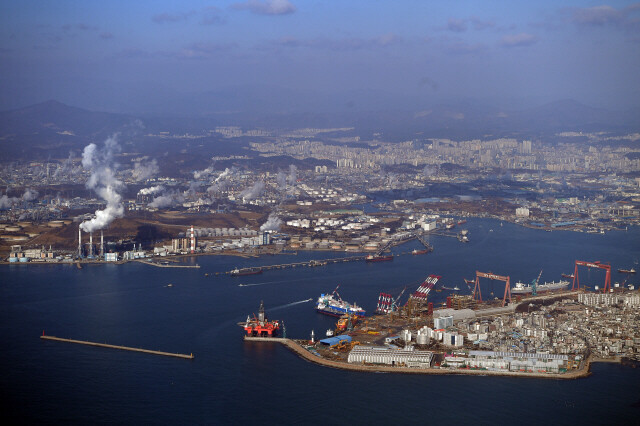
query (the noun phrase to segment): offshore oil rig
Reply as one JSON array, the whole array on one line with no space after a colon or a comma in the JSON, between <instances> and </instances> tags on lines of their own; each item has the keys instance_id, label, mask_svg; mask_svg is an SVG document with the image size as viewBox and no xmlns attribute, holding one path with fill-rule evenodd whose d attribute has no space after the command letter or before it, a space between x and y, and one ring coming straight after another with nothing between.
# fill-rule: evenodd
<instances>
[{"instance_id":1,"label":"offshore oil rig","mask_svg":"<svg viewBox=\"0 0 640 426\"><path fill-rule=\"evenodd\" d=\"M254 313L253 319L248 315L245 323L239 323L243 327L249 337L275 337L279 332L281 325L280 320L269 321L266 316L263 301L261 301L257 319Z\"/></svg>"}]
</instances>

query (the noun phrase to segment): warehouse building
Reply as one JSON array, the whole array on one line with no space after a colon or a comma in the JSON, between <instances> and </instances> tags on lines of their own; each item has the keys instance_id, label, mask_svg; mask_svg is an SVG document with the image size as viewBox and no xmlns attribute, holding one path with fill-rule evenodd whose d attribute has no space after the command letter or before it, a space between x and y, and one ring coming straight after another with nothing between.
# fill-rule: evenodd
<instances>
[{"instance_id":1,"label":"warehouse building","mask_svg":"<svg viewBox=\"0 0 640 426\"><path fill-rule=\"evenodd\" d=\"M433 357L433 352L416 350L412 348L399 349L387 347L363 346L356 346L350 352L348 356L348 363L355 363L384 364L394 366L402 366L418 368L430 368Z\"/></svg>"}]
</instances>

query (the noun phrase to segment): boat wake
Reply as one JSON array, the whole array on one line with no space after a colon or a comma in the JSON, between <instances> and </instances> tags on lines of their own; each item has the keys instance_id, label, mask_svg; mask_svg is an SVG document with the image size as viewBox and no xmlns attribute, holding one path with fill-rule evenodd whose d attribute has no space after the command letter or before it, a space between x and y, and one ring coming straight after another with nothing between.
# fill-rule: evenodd
<instances>
[{"instance_id":1,"label":"boat wake","mask_svg":"<svg viewBox=\"0 0 640 426\"><path fill-rule=\"evenodd\" d=\"M303 300L295 302L294 302L279 306L269 309L269 311L273 311L282 309L296 305L309 302L313 300L314 299L310 298L308 299Z\"/></svg>"}]
</instances>

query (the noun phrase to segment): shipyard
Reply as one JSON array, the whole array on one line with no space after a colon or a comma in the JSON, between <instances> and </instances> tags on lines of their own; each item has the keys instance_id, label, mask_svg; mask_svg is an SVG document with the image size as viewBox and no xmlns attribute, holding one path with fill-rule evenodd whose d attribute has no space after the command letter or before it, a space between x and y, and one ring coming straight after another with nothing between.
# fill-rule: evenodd
<instances>
[{"instance_id":1,"label":"shipyard","mask_svg":"<svg viewBox=\"0 0 640 426\"><path fill-rule=\"evenodd\" d=\"M239 324L245 328L247 344L281 343L296 354L314 363L333 368L367 372L435 374L503 375L513 377L534 377L572 379L589 376L592 362L639 362L640 336L638 328L640 292L632 285L611 284L611 265L601 262L576 261L572 282L566 279L547 283L541 282L542 270L530 284L518 282L511 288L510 277L476 271L476 280L464 280L471 295L462 295L440 284L442 277L431 274L413 290L405 286L399 294L380 293L375 311L369 315L362 306L343 300L338 292L339 286L331 293L321 294L315 306L318 313L338 318L334 328L322 331L311 330L308 339L291 338L279 329L279 322L266 320L265 307L261 301L259 318ZM503 298L483 300L480 289L480 278L505 282ZM605 271L604 284L593 289L580 284L579 270L597 268ZM429 297L431 291L450 290L444 306L435 308Z\"/></svg>"}]
</instances>

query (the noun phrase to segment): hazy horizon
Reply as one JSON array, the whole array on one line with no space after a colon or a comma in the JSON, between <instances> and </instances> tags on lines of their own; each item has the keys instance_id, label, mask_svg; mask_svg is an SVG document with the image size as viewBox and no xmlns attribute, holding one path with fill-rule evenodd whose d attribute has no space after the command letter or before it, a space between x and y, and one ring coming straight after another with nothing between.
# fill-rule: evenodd
<instances>
[{"instance_id":1,"label":"hazy horizon","mask_svg":"<svg viewBox=\"0 0 640 426\"><path fill-rule=\"evenodd\" d=\"M566 1L561 7L550 1L520 4L498 1L461 3L405 1L383 3L270 0L241 1L129 2L58 2L28 1L3 4L0 55L4 66L0 78L0 109L17 108L51 99L87 109L113 112L194 114L260 110L274 112L313 111L358 111L389 108L419 111L437 104L468 103L517 110L569 98L593 107L620 110L639 107L640 29L640 3L623 2Z\"/></svg>"}]
</instances>

